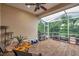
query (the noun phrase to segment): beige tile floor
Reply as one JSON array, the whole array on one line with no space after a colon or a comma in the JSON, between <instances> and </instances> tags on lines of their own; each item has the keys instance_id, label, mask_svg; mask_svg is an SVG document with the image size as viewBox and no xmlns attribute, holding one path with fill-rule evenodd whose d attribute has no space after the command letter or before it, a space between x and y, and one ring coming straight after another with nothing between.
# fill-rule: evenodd
<instances>
[{"instance_id":1,"label":"beige tile floor","mask_svg":"<svg viewBox=\"0 0 79 59\"><path fill-rule=\"evenodd\" d=\"M34 54L39 54L40 53L44 56L78 56L79 54L79 46L77 45L69 44L64 42L52 40L53 39L48 39L44 41L41 41L38 43L32 46L29 50L29 52L33 53Z\"/></svg>"},{"instance_id":2,"label":"beige tile floor","mask_svg":"<svg viewBox=\"0 0 79 59\"><path fill-rule=\"evenodd\" d=\"M38 42L40 43L35 44L29 49L29 53L31 53L36 56L37 55L40 53L44 56L79 56L79 46L77 45L70 44L63 42L50 39L46 39L48 40L40 41ZM12 52L8 52L10 53L5 54L5 56L13 56L15 54Z\"/></svg>"}]
</instances>

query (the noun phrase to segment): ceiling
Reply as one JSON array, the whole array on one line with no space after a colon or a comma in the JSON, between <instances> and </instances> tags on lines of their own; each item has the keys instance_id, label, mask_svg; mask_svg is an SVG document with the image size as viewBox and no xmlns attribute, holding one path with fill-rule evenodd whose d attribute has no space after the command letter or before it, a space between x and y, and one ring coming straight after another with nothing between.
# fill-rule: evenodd
<instances>
[{"instance_id":1,"label":"ceiling","mask_svg":"<svg viewBox=\"0 0 79 59\"><path fill-rule=\"evenodd\" d=\"M47 11L45 11L42 9L39 10L35 12L34 11L35 6L31 6L29 9L25 4L26 3L6 3L6 5L7 5L18 8L19 9L26 11L36 16L37 16L41 17L39 16L43 17L45 15L46 16L52 13L56 13L54 11L58 12L55 10L58 10L64 8L65 10L65 6L67 8L74 6L78 4L73 4L67 3L63 4L65 3L47 3L42 5L47 8ZM67 6L68 6L69 7L67 7Z\"/></svg>"},{"instance_id":2,"label":"ceiling","mask_svg":"<svg viewBox=\"0 0 79 59\"><path fill-rule=\"evenodd\" d=\"M29 9L24 3L10 3L6 4L8 5L21 9L29 12L35 15L37 15L44 12L44 11L45 10L41 9L35 12L34 11L35 6L31 6ZM49 3L51 4L47 3L49 4L43 4L43 6L47 8L48 9L49 9L59 4L55 3Z\"/></svg>"}]
</instances>

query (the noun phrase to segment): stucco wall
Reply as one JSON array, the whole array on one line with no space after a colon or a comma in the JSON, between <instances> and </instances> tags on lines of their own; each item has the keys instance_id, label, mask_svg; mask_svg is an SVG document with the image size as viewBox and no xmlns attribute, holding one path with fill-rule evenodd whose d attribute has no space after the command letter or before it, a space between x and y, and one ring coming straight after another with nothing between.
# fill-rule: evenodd
<instances>
[{"instance_id":1,"label":"stucco wall","mask_svg":"<svg viewBox=\"0 0 79 59\"><path fill-rule=\"evenodd\" d=\"M0 26L1 24L1 3L0 5Z\"/></svg>"},{"instance_id":2,"label":"stucco wall","mask_svg":"<svg viewBox=\"0 0 79 59\"><path fill-rule=\"evenodd\" d=\"M1 25L1 3L0 5L0 27ZM0 41L1 39L1 29L0 31Z\"/></svg>"},{"instance_id":3,"label":"stucco wall","mask_svg":"<svg viewBox=\"0 0 79 59\"><path fill-rule=\"evenodd\" d=\"M29 13L16 8L9 6L8 6L4 4L0 5L2 6L1 9L2 14L0 16L2 17L1 21L1 25L5 25L10 27L6 30L9 31L14 32L14 35L18 35L21 34L27 37L27 38L31 38L36 39L37 37L37 30L38 18L35 16Z\"/></svg>"}]
</instances>

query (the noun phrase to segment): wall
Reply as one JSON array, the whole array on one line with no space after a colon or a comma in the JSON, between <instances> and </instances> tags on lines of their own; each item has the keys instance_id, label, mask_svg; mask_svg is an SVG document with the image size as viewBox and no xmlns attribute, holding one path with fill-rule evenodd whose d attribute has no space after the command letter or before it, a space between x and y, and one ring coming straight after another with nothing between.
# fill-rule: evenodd
<instances>
[{"instance_id":1,"label":"wall","mask_svg":"<svg viewBox=\"0 0 79 59\"><path fill-rule=\"evenodd\" d=\"M0 27L1 25L1 3L0 5ZM1 39L1 29L0 31L0 41Z\"/></svg>"},{"instance_id":2,"label":"wall","mask_svg":"<svg viewBox=\"0 0 79 59\"><path fill-rule=\"evenodd\" d=\"M14 35L18 35L21 34L27 37L27 38L31 38L36 39L37 37L37 30L38 18L33 15L29 13L16 8L9 6L8 6L4 4L2 4L2 9L1 10L2 14L0 16L2 16L1 22L1 26L2 25L10 26L9 27L7 31L15 32L14 33Z\"/></svg>"},{"instance_id":3,"label":"wall","mask_svg":"<svg viewBox=\"0 0 79 59\"><path fill-rule=\"evenodd\" d=\"M0 5L0 27L1 25L1 3ZM0 47L2 47L1 40L1 29L0 32Z\"/></svg>"},{"instance_id":4,"label":"wall","mask_svg":"<svg viewBox=\"0 0 79 59\"><path fill-rule=\"evenodd\" d=\"M1 24L1 3L0 5L0 26Z\"/></svg>"}]
</instances>

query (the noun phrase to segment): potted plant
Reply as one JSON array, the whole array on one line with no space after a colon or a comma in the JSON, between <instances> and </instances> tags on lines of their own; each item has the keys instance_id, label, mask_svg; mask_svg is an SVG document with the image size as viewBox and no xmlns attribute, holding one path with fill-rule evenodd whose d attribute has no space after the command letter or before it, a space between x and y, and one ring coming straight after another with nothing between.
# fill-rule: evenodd
<instances>
[{"instance_id":1,"label":"potted plant","mask_svg":"<svg viewBox=\"0 0 79 59\"><path fill-rule=\"evenodd\" d=\"M22 40L26 39L21 35L19 36L13 37L16 38L18 40L19 44L23 41Z\"/></svg>"}]
</instances>

